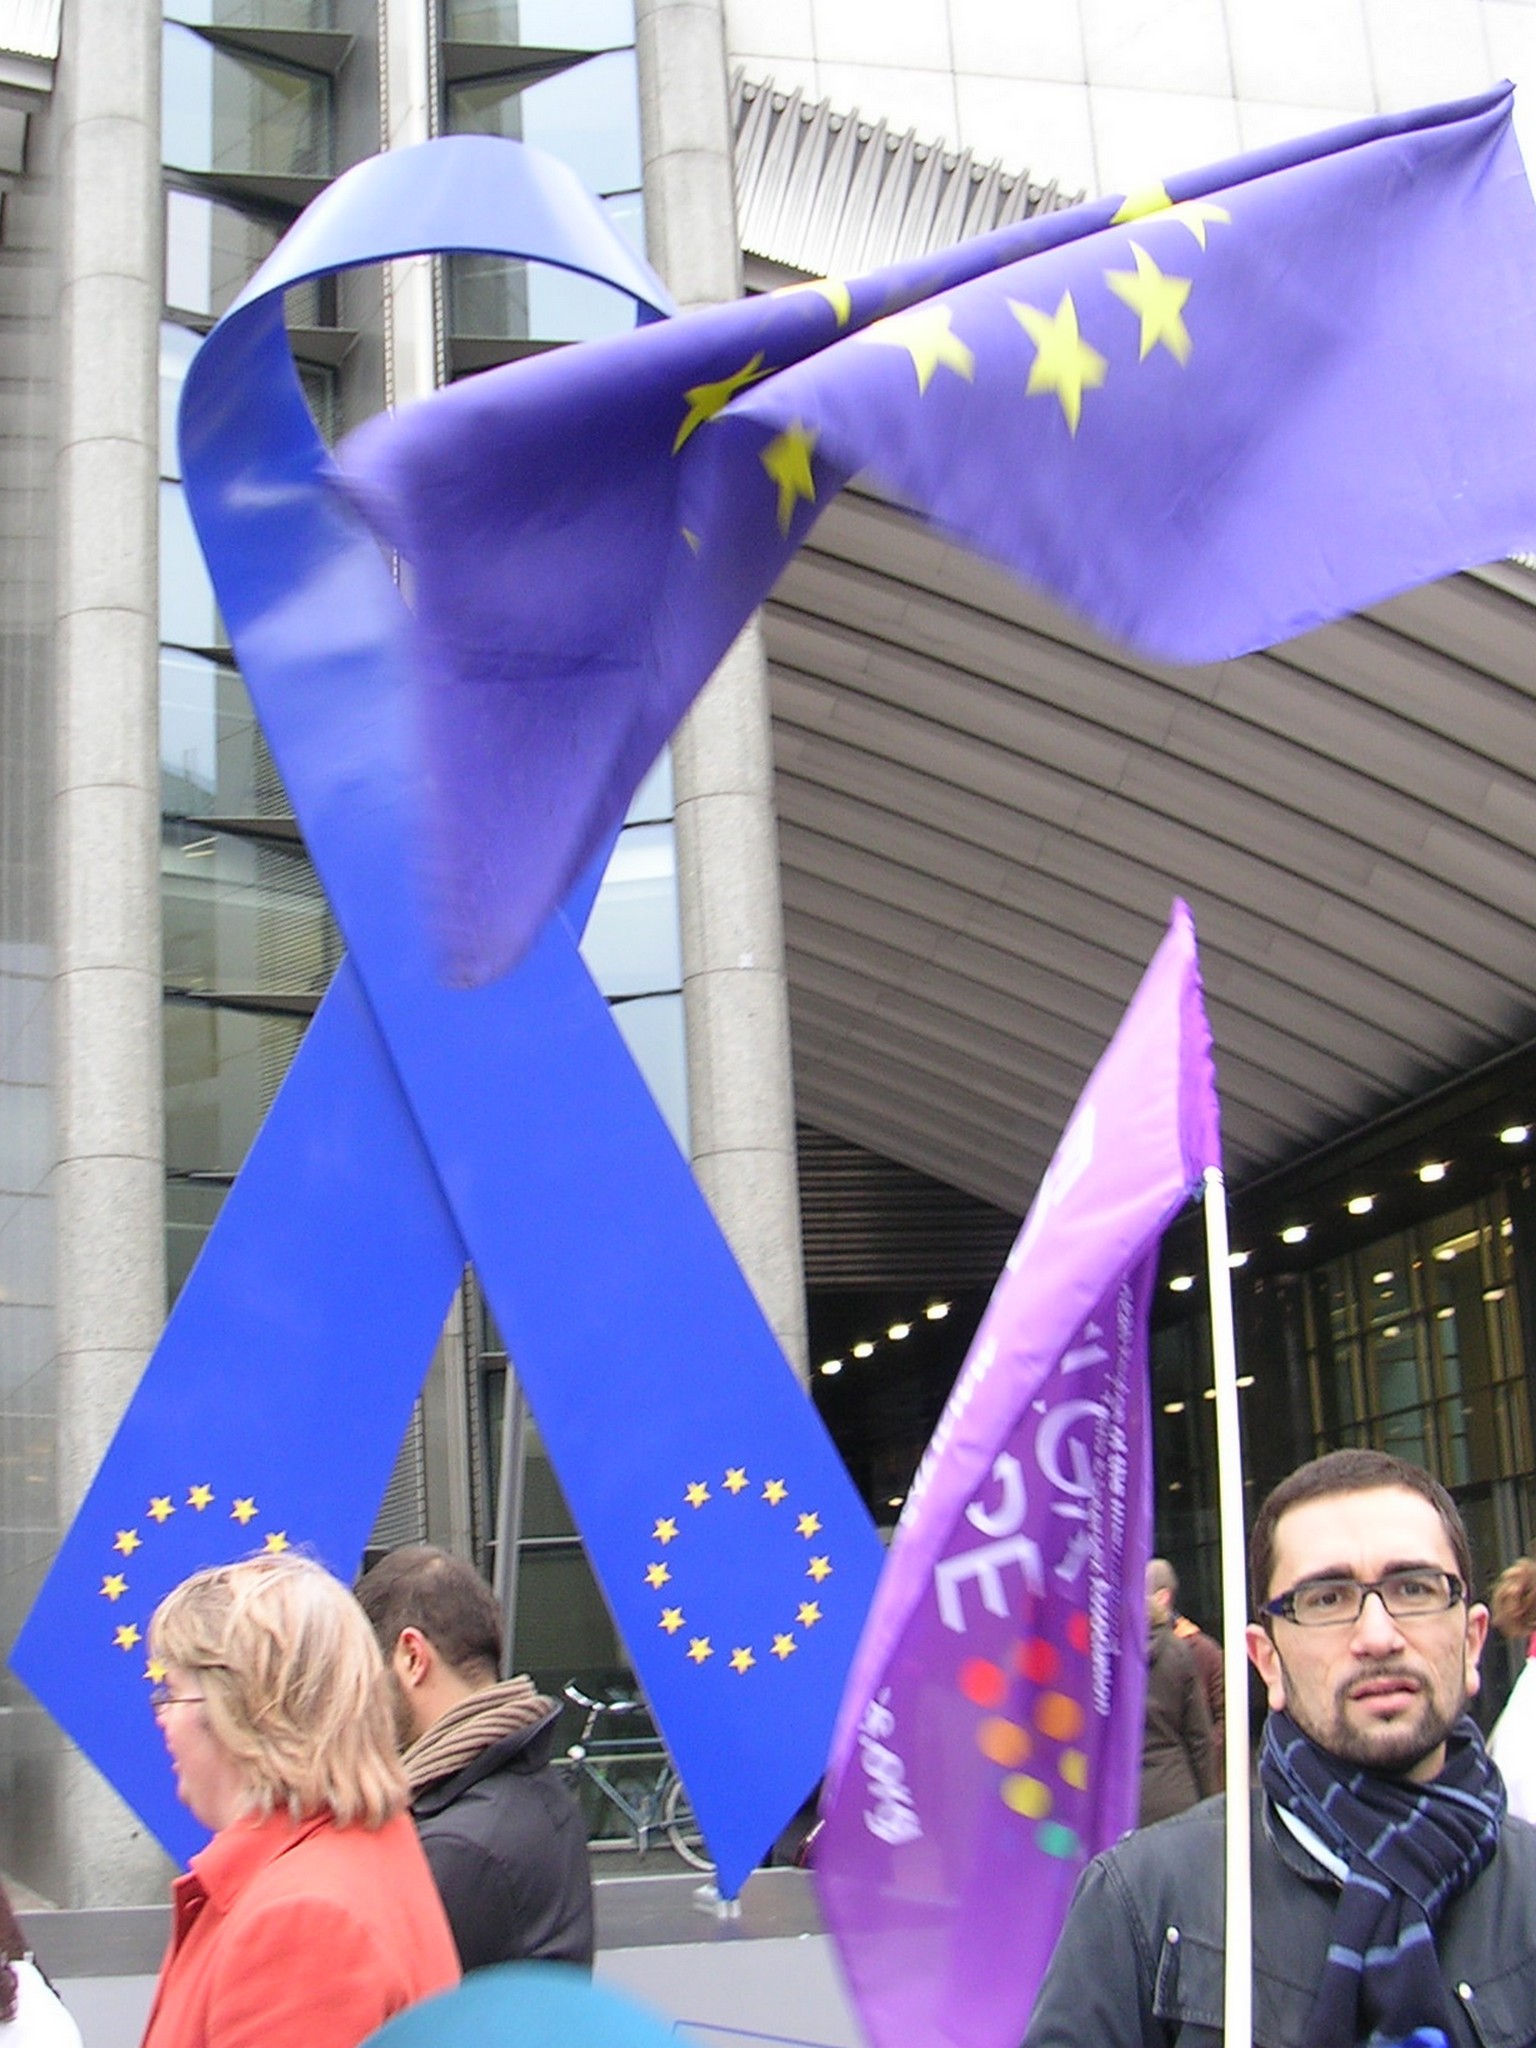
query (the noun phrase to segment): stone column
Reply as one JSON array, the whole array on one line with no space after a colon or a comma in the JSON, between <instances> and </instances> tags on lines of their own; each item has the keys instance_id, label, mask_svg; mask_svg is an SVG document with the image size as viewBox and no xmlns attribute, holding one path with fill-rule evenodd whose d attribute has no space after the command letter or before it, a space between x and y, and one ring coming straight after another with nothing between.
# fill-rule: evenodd
<instances>
[{"instance_id":1,"label":"stone column","mask_svg":"<svg viewBox=\"0 0 1536 2048\"><path fill-rule=\"evenodd\" d=\"M672 744L693 1162L698 1178L790 1360L806 1374L806 1329L789 1028L766 664L760 630L749 624L699 699ZM735 209L728 82L721 0L639 0L636 9L647 235L651 259L684 309L738 297L741 289L741 259Z\"/></svg>"},{"instance_id":2,"label":"stone column","mask_svg":"<svg viewBox=\"0 0 1536 2048\"><path fill-rule=\"evenodd\" d=\"M149 0L66 0L58 78L62 258L58 337L59 419L54 836L55 1223L59 1509L67 1519L84 1493L161 1329L165 1311L158 720L157 531L158 328L162 290L159 118L160 9ZM69 1751L62 1767L60 1814L70 1905L122 1904L164 1898L166 1862L143 1828L81 1757Z\"/></svg>"}]
</instances>

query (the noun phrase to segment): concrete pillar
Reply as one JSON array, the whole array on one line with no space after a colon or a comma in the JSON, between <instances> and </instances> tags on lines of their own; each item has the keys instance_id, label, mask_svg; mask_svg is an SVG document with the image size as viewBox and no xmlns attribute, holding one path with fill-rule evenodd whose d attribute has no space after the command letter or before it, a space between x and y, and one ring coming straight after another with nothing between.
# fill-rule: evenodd
<instances>
[{"instance_id":1,"label":"concrete pillar","mask_svg":"<svg viewBox=\"0 0 1536 2048\"><path fill-rule=\"evenodd\" d=\"M59 1508L67 1519L84 1493L163 1324L165 1308L157 638L157 368L162 266L159 128L160 10L148 0L67 0L58 78L62 260L58 337L59 421L54 844L55 1217ZM60 1815L72 1906L163 1899L167 1865L159 1850L93 1770L72 1753L62 1769Z\"/></svg>"},{"instance_id":2,"label":"concrete pillar","mask_svg":"<svg viewBox=\"0 0 1536 2048\"><path fill-rule=\"evenodd\" d=\"M766 663L756 622L744 632L682 726L672 746L693 1161L698 1178L789 1358L804 1376L808 1365L789 1030ZM683 308L729 300L741 292L741 263L735 204L722 0L638 0L636 12L647 238L651 259Z\"/></svg>"}]
</instances>

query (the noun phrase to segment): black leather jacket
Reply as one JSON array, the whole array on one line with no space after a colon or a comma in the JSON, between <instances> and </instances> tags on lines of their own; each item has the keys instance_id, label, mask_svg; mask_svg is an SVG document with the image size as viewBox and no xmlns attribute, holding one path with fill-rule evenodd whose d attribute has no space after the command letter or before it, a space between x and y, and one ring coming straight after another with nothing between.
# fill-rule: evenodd
<instances>
[{"instance_id":1,"label":"black leather jacket","mask_svg":"<svg viewBox=\"0 0 1536 2048\"><path fill-rule=\"evenodd\" d=\"M1152 1828L1129 1835L1085 1869L1026 2033L1025 2048L1214 2048L1223 2040L1224 1798L1215 1798ZM1445 1910L1435 1940L1456 2023L1453 2048L1529 2048L1536 2040L1536 1827L1510 1819L1492 1864ZM1300 2048L1329 1941L1339 1884L1304 1851L1261 1794L1255 1795L1253 1820L1254 2040L1259 2048Z\"/></svg>"},{"instance_id":2,"label":"black leather jacket","mask_svg":"<svg viewBox=\"0 0 1536 2048\"><path fill-rule=\"evenodd\" d=\"M590 1968L593 1950L593 1905L585 1827L573 1796L551 1765L555 1714L537 1727L492 1743L460 1771L417 1792L411 1809L466 1972L500 1962L533 1959L564 1961Z\"/></svg>"}]
</instances>

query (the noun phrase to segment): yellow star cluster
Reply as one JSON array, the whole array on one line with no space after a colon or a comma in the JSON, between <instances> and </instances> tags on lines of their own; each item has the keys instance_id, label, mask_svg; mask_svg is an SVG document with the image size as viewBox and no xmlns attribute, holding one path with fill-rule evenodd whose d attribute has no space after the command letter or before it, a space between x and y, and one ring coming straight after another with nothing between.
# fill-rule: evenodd
<instances>
[{"instance_id":1,"label":"yellow star cluster","mask_svg":"<svg viewBox=\"0 0 1536 2048\"><path fill-rule=\"evenodd\" d=\"M692 1524L692 1517L715 1501L717 1513L737 1502L777 1512L790 1498L791 1488L780 1475L754 1479L745 1465L727 1466L718 1481L706 1476L688 1481L681 1490L683 1511L659 1514L650 1525L650 1541L668 1555L652 1557L644 1567L644 1582L649 1591L665 1592L666 1603L660 1607L657 1627L670 1638L679 1638L685 1658L700 1669L720 1656L729 1670L741 1677L762 1666L758 1645L751 1642L719 1644L709 1635L689 1632L686 1600L680 1600L670 1550ZM824 1620L820 1600L808 1597L796 1603L792 1626L767 1631L762 1654L782 1665L797 1653L807 1632ZM823 1532L822 1517L815 1509L793 1510L793 1534L808 1546ZM808 1550L804 1573L818 1591L835 1570L829 1553ZM684 1553L679 1553L679 1572L685 1577Z\"/></svg>"}]
</instances>

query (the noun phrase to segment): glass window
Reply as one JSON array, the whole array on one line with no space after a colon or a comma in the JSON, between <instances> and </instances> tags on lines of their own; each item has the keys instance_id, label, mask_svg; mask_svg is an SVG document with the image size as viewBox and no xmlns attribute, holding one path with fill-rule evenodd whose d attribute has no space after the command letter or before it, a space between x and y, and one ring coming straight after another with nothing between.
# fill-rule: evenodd
<instances>
[{"instance_id":1,"label":"glass window","mask_svg":"<svg viewBox=\"0 0 1536 2048\"><path fill-rule=\"evenodd\" d=\"M291 810L240 675L234 668L174 647L162 647L160 661L162 809L172 817L287 818Z\"/></svg>"},{"instance_id":2,"label":"glass window","mask_svg":"<svg viewBox=\"0 0 1536 2048\"><path fill-rule=\"evenodd\" d=\"M177 483L163 482L160 487L159 560L160 637L187 648L214 648L228 646L228 639L182 489Z\"/></svg>"},{"instance_id":3,"label":"glass window","mask_svg":"<svg viewBox=\"0 0 1536 2048\"><path fill-rule=\"evenodd\" d=\"M276 246L282 232L275 226L251 218L232 206L172 186L166 190L165 302L171 312L219 318ZM286 296L286 313L290 325L303 327L335 325L328 303L328 287L322 279L295 286Z\"/></svg>"},{"instance_id":4,"label":"glass window","mask_svg":"<svg viewBox=\"0 0 1536 2048\"><path fill-rule=\"evenodd\" d=\"M582 955L603 993L610 998L649 994L681 987L681 970L673 832L670 824L628 827L619 836L582 941Z\"/></svg>"},{"instance_id":5,"label":"glass window","mask_svg":"<svg viewBox=\"0 0 1536 2048\"><path fill-rule=\"evenodd\" d=\"M165 0L163 11L168 19L199 25L329 31L335 28L333 0Z\"/></svg>"},{"instance_id":6,"label":"glass window","mask_svg":"<svg viewBox=\"0 0 1536 2048\"><path fill-rule=\"evenodd\" d=\"M324 177L333 172L330 81L322 75L217 48L191 30L167 23L164 38L162 149L165 163L186 172Z\"/></svg>"},{"instance_id":7,"label":"glass window","mask_svg":"<svg viewBox=\"0 0 1536 2048\"><path fill-rule=\"evenodd\" d=\"M634 51L617 48L527 87L510 77L451 86L448 93L448 131L499 135L535 144L566 162L594 193L634 193L641 185L637 86Z\"/></svg>"},{"instance_id":8,"label":"glass window","mask_svg":"<svg viewBox=\"0 0 1536 2048\"><path fill-rule=\"evenodd\" d=\"M195 821L166 821L162 837L162 899L164 926L164 975L168 987L205 993L322 996L341 956L341 943L312 868L302 850L205 830Z\"/></svg>"},{"instance_id":9,"label":"glass window","mask_svg":"<svg viewBox=\"0 0 1536 2048\"><path fill-rule=\"evenodd\" d=\"M159 381L160 473L161 479L178 480L181 474L176 432L181 389L192 360L201 344L200 337L189 330L170 323L162 323L160 330Z\"/></svg>"},{"instance_id":10,"label":"glass window","mask_svg":"<svg viewBox=\"0 0 1536 2048\"><path fill-rule=\"evenodd\" d=\"M685 1158L689 1152L690 1139L687 1092L686 1053L682 997L680 993L615 1003L612 1016Z\"/></svg>"},{"instance_id":11,"label":"glass window","mask_svg":"<svg viewBox=\"0 0 1536 2048\"><path fill-rule=\"evenodd\" d=\"M634 42L634 0L444 0L444 34L451 40L544 48L605 50Z\"/></svg>"},{"instance_id":12,"label":"glass window","mask_svg":"<svg viewBox=\"0 0 1536 2048\"><path fill-rule=\"evenodd\" d=\"M264 1015L172 1000L165 1005L166 1165L171 1174L237 1173L299 1044L306 1020L283 1015Z\"/></svg>"}]
</instances>

